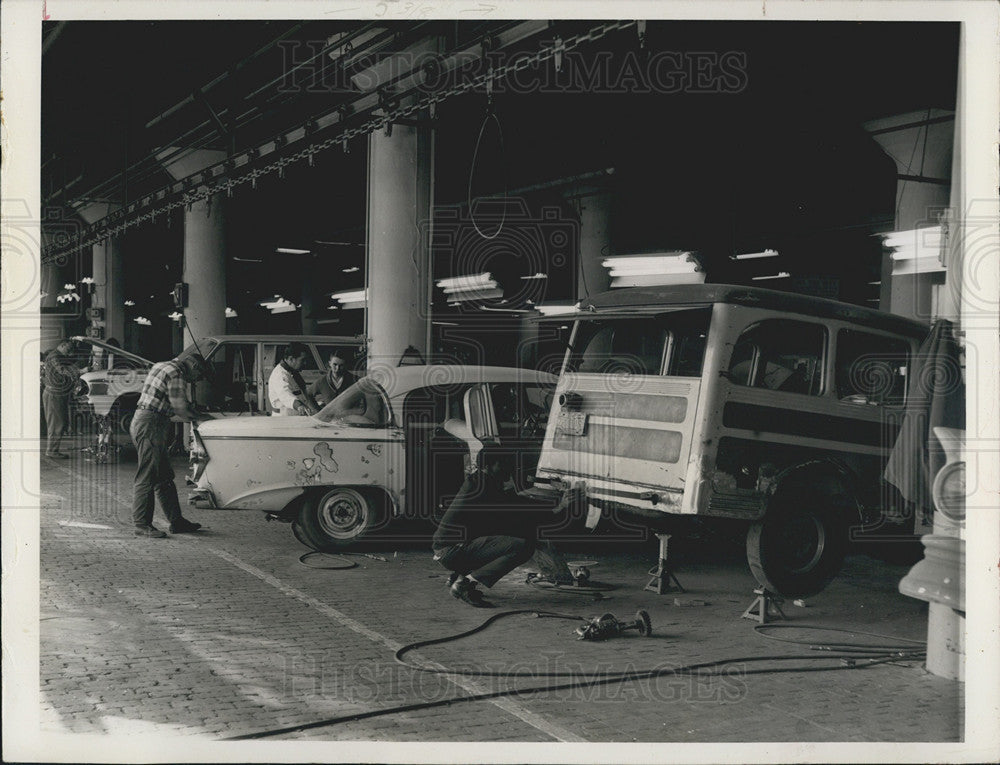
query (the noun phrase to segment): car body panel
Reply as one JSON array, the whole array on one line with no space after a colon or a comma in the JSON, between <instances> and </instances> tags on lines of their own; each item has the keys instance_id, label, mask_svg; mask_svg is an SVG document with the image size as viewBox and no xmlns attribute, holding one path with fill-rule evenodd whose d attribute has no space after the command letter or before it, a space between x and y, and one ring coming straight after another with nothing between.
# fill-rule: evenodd
<instances>
[{"instance_id":1,"label":"car body panel","mask_svg":"<svg viewBox=\"0 0 1000 765\"><path fill-rule=\"evenodd\" d=\"M207 452L194 474L198 492L208 497L211 506L279 512L307 488L322 486L366 487L386 492L397 515L426 502L419 479L408 482L408 476L426 468L439 456L442 460L468 458L486 440L496 440L498 430L492 398L481 398L480 405L488 403L490 420L467 428L461 420L449 417L477 396L488 396L488 391L515 388L520 390L553 389L557 378L546 373L498 367L423 365L394 368L380 368L337 398L314 417L221 418L199 424L196 430L200 448ZM350 423L342 419L323 420L361 384L376 387L386 411L384 421L373 427ZM430 408L417 411L413 402L429 390L435 393L424 401ZM538 448L541 434L533 443ZM414 459L418 451L423 461Z\"/></svg>"},{"instance_id":2,"label":"car body panel","mask_svg":"<svg viewBox=\"0 0 1000 765\"><path fill-rule=\"evenodd\" d=\"M886 369L893 363L904 368L928 328L906 318L819 298L730 285L689 285L673 287L625 289L597 295L583 302L571 342L583 358L600 331L592 328L616 323L633 339L659 321L670 335L671 320L685 312L710 312L701 366L682 377L668 375L672 339L662 343L659 374L650 374L639 353L622 355L633 368L617 373L586 374L572 368L571 353L567 354L538 466L537 490L564 491L573 481L585 481L588 499L601 505L625 507L645 516L666 514L705 515L750 520L761 518L783 471L823 462L850 482L860 505L875 507L880 500L880 475L904 410L901 401L885 399L878 402L838 393L843 333L858 333L901 352L884 356ZM816 329L816 355L808 372L793 364L795 374L803 374L812 386L807 392L784 387L792 369L775 376L770 358L755 350L755 382L736 380L739 343L768 322ZM602 361L614 355L606 346ZM784 350L790 357L800 352Z\"/></svg>"}]
</instances>

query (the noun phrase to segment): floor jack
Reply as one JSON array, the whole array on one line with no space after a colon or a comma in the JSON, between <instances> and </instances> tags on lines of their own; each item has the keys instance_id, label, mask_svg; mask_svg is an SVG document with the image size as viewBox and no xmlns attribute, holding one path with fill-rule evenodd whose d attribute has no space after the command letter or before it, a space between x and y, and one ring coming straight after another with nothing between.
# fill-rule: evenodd
<instances>
[{"instance_id":1,"label":"floor jack","mask_svg":"<svg viewBox=\"0 0 1000 765\"><path fill-rule=\"evenodd\" d=\"M753 590L757 597L743 613L742 618L751 619L765 625L770 620L787 618L780 606L784 602L782 598L763 587Z\"/></svg>"},{"instance_id":2,"label":"floor jack","mask_svg":"<svg viewBox=\"0 0 1000 765\"><path fill-rule=\"evenodd\" d=\"M670 534L656 534L660 544L658 566L655 572L650 572L651 578L643 589L661 594L665 594L675 591L686 592L671 570L668 561L668 543L670 538Z\"/></svg>"}]
</instances>

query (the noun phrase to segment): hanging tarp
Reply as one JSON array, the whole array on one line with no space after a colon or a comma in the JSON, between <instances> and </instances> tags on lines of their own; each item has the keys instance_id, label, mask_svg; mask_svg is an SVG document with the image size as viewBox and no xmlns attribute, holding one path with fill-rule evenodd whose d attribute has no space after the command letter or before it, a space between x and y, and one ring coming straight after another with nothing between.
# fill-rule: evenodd
<instances>
[{"instance_id":1,"label":"hanging tarp","mask_svg":"<svg viewBox=\"0 0 1000 765\"><path fill-rule=\"evenodd\" d=\"M915 504L927 524L933 512L931 489L934 477L946 460L945 452L933 434L933 427L940 426L965 429L965 387L958 344L954 338L952 322L942 319L934 323L929 334L908 369L907 400L904 420L885 470L885 480L897 487L906 500Z\"/></svg>"}]
</instances>

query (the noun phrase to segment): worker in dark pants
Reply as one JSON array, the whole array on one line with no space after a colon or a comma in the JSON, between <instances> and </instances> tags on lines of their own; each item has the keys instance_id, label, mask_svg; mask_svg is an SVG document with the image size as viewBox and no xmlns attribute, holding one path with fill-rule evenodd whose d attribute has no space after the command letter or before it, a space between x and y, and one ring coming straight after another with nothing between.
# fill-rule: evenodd
<instances>
[{"instance_id":1,"label":"worker in dark pants","mask_svg":"<svg viewBox=\"0 0 1000 765\"><path fill-rule=\"evenodd\" d=\"M42 399L46 422L46 435L47 439L45 456L55 459L65 459L69 456L59 451L61 439L66 433L69 421L69 402L78 378L80 370L76 367L71 356L74 346L73 340L65 339L46 355L43 370L44 388L42 394Z\"/></svg>"},{"instance_id":2,"label":"worker in dark pants","mask_svg":"<svg viewBox=\"0 0 1000 765\"><path fill-rule=\"evenodd\" d=\"M444 514L433 538L434 559L453 572L449 582L451 595L475 607L486 608L494 607L476 586L491 588L508 573L531 559L534 555L538 526L554 521L554 514L563 510L574 501L574 494L568 494L555 507L521 498L515 491L512 458L485 448L480 454L480 469L466 477L460 490Z\"/></svg>"},{"instance_id":3,"label":"worker in dark pants","mask_svg":"<svg viewBox=\"0 0 1000 765\"><path fill-rule=\"evenodd\" d=\"M163 538L166 534L152 525L154 509L154 494L159 501L172 533L187 533L197 531L201 526L182 517L177 491L174 481L175 475L168 452L173 416L196 423L211 417L195 411L187 398L187 385L204 377L207 368L204 359L198 354L191 354L183 358L157 363L152 367L145 380L130 428L130 433L136 445L138 461L134 492L133 515L136 537Z\"/></svg>"}]
</instances>

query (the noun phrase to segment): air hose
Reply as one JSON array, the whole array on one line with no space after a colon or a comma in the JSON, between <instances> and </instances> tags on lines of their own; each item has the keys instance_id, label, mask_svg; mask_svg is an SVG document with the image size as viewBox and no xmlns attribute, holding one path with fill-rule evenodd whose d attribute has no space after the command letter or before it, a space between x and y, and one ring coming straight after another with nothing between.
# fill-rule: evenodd
<instances>
[{"instance_id":1,"label":"air hose","mask_svg":"<svg viewBox=\"0 0 1000 765\"><path fill-rule=\"evenodd\" d=\"M577 616L526 609L498 612L478 626L461 633L410 643L397 650L393 656L399 664L417 671L460 676L487 677L584 678L569 682L487 692L426 702L421 702L335 717L303 724L229 737L222 739L228 741L260 739L379 717L439 707L459 703L550 692L578 688L586 688L677 675L699 675L714 676L721 673L705 670L721 669L729 665L768 661L779 662L823 659L838 660L838 664L826 666L769 667L743 670L742 675L830 671L862 668L899 660L921 658L926 651L915 647L891 651L881 650L858 651L862 646L854 645L844 653L806 654L783 656L745 656L671 667L596 674L575 672L506 672L482 670L459 670L416 664L402 659L405 654L419 648L459 640L483 631L500 619L529 613L541 617L584 620ZM759 627L784 627L851 632L834 628L804 627L797 625L760 625L754 629L766 637L804 645L801 641L778 638L764 633Z\"/></svg>"}]
</instances>

